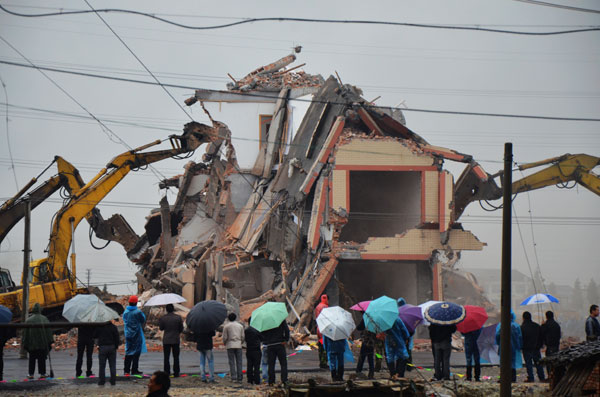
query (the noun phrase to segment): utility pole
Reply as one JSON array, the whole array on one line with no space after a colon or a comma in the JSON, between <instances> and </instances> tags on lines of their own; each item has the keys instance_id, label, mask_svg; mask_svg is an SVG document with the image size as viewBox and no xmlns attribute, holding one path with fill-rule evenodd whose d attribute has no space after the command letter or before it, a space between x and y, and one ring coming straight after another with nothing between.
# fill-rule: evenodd
<instances>
[{"instance_id":1,"label":"utility pole","mask_svg":"<svg viewBox=\"0 0 600 397\"><path fill-rule=\"evenodd\" d=\"M511 391L512 372L511 363L511 235L512 185L512 143L505 143L503 185L502 234L501 283L501 318L500 363L500 397L511 397Z\"/></svg>"},{"instance_id":2,"label":"utility pole","mask_svg":"<svg viewBox=\"0 0 600 397\"><path fill-rule=\"evenodd\" d=\"M24 238L22 284L22 305L21 322L24 323L27 319L29 304L29 271L30 255L31 251L30 247L31 215L31 201L26 198L26 204L24 220ZM20 355L20 359L27 359L27 354L22 343L21 342ZM21 331L21 341L23 340L22 336L24 331Z\"/></svg>"},{"instance_id":3,"label":"utility pole","mask_svg":"<svg viewBox=\"0 0 600 397\"><path fill-rule=\"evenodd\" d=\"M89 291L90 285L91 271L92 270L88 268L86 271L87 275L87 285Z\"/></svg>"}]
</instances>

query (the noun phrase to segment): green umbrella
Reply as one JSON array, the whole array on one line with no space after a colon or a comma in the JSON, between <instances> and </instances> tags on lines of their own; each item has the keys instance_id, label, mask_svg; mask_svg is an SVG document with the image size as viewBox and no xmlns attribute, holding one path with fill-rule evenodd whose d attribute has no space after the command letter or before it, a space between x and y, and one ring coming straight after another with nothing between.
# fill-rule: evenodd
<instances>
[{"instance_id":1,"label":"green umbrella","mask_svg":"<svg viewBox=\"0 0 600 397\"><path fill-rule=\"evenodd\" d=\"M285 303L281 302L267 302L252 312L250 326L261 332L278 327L285 319L288 315Z\"/></svg>"}]
</instances>

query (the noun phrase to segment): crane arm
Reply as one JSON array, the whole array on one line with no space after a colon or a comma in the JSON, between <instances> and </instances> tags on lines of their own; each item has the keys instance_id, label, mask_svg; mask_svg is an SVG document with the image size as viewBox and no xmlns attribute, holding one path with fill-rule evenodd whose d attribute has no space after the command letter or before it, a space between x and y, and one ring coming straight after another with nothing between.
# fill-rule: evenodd
<instances>
[{"instance_id":1,"label":"crane arm","mask_svg":"<svg viewBox=\"0 0 600 397\"><path fill-rule=\"evenodd\" d=\"M77 169L70 163L61 157L56 155L53 162L56 162L59 173L53 176L25 196L23 196L31 186L37 182L38 178L34 178L12 198L5 202L0 209L0 244L9 232L25 215L28 200L32 210L62 187L64 187L70 194L73 190L83 187L84 183Z\"/></svg>"},{"instance_id":2,"label":"crane arm","mask_svg":"<svg viewBox=\"0 0 600 397\"><path fill-rule=\"evenodd\" d=\"M149 144L121 154L116 157L91 180L78 190L73 192L69 202L58 212L54 222L51 235L47 260L52 275L48 275L55 279L63 279L68 278L67 263L68 254L72 241L72 233L82 219L88 215L92 210L131 170L148 165L155 162L181 154L193 151L203 140L198 138L195 134L186 132L181 136L170 136L171 149L148 152L140 152L143 150L161 143L161 141L156 141Z\"/></svg>"},{"instance_id":3,"label":"crane arm","mask_svg":"<svg viewBox=\"0 0 600 397\"><path fill-rule=\"evenodd\" d=\"M585 154L565 155L531 163L519 165L519 170L526 170L550 164L549 166L512 183L512 194L529 191L557 184L573 181L579 183L596 194L600 195L600 177L591 171L600 164L600 158ZM495 178L500 177L500 185L502 181L502 171L492 175L488 174L477 162L471 162L465 169L455 184L454 205L453 219L456 221L462 214L469 203L479 200L496 200L502 198L502 188L495 182Z\"/></svg>"}]
</instances>

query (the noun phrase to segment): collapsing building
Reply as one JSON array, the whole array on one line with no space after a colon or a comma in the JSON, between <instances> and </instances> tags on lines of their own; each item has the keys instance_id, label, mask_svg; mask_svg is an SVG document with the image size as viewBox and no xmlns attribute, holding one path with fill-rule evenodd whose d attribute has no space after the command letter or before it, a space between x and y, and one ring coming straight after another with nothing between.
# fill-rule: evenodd
<instances>
[{"instance_id":1,"label":"collapsing building","mask_svg":"<svg viewBox=\"0 0 600 397\"><path fill-rule=\"evenodd\" d=\"M410 303L417 304L430 299L443 300L445 282L453 299L466 303L490 306L472 281L451 270L462 250L481 250L485 245L456 221L477 189L465 182L457 210L453 176L443 168L444 160L472 163L471 156L433 145L406 127L400 110L375 106L361 97L361 90L334 77L326 79L286 67L296 59L293 54L230 83L226 91L197 90L186 102L189 107L199 102L212 120L212 127L191 121L184 128L211 137L201 163L188 162L182 175L163 181L161 188L178 187L177 199L170 205L164 197L159 208L148 217L145 234L128 256L141 267L137 274L140 290L167 290L183 294L189 306L204 299L218 299L240 308L242 319L267 300L287 301L291 310L288 322L301 331L309 324L318 297L326 290L332 302L344 305L381 296L404 297ZM488 175L471 165L468 176L484 180Z\"/></svg>"}]
</instances>

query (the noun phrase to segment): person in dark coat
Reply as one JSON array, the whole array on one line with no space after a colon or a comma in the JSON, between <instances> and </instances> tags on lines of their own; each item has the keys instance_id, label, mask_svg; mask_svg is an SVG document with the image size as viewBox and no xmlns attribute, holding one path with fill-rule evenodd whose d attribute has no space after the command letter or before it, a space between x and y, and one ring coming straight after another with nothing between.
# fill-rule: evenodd
<instances>
[{"instance_id":1,"label":"person in dark coat","mask_svg":"<svg viewBox=\"0 0 600 397\"><path fill-rule=\"evenodd\" d=\"M0 381L4 380L3 379L3 369L4 365L3 360L3 350L6 343L11 338L16 336L16 329L6 328L0 328Z\"/></svg>"},{"instance_id":2,"label":"person in dark coat","mask_svg":"<svg viewBox=\"0 0 600 397\"><path fill-rule=\"evenodd\" d=\"M369 366L368 379L374 379L374 348L376 339L375 334L366 329L363 318L357 327L357 329L361 334L361 346L358 360L356 369L356 373L361 373L362 371L364 362L366 357Z\"/></svg>"},{"instance_id":3,"label":"person in dark coat","mask_svg":"<svg viewBox=\"0 0 600 397\"><path fill-rule=\"evenodd\" d=\"M560 326L554 319L554 314L552 311L548 311L544 314L546 315L546 320L541 327L542 342L546 347L546 356L552 355L559 351L560 342L561 336L561 330Z\"/></svg>"},{"instance_id":4,"label":"person in dark coat","mask_svg":"<svg viewBox=\"0 0 600 397\"><path fill-rule=\"evenodd\" d=\"M344 354L346 347L347 343L346 339L342 339L334 341L325 335L322 335L323 341L323 346L327 355L328 360L331 373L332 381L343 381L344 369Z\"/></svg>"},{"instance_id":5,"label":"person in dark coat","mask_svg":"<svg viewBox=\"0 0 600 397\"><path fill-rule=\"evenodd\" d=\"M121 343L118 330L114 323L111 322L96 329L94 333L93 337L97 339L99 351L98 350L99 366L99 385L105 385L105 374L106 364L108 361L110 374L110 384L114 386L116 382L116 372L117 374L116 363L117 351L118 347Z\"/></svg>"},{"instance_id":6,"label":"person in dark coat","mask_svg":"<svg viewBox=\"0 0 600 397\"><path fill-rule=\"evenodd\" d=\"M434 369L435 367L434 378L437 380L450 380L450 366L451 344L451 339L452 335L456 330L456 325L440 325L432 323L429 327L429 332L433 350L434 350Z\"/></svg>"},{"instance_id":7,"label":"person in dark coat","mask_svg":"<svg viewBox=\"0 0 600 397\"><path fill-rule=\"evenodd\" d=\"M278 327L268 330L262 332L264 344L267 346L268 374L268 381L269 385L273 385L275 382L275 366L276 358L279 362L281 371L281 379L282 383L287 383L288 379L287 361L285 345L289 340L290 335L288 326L285 319Z\"/></svg>"},{"instance_id":8,"label":"person in dark coat","mask_svg":"<svg viewBox=\"0 0 600 397\"><path fill-rule=\"evenodd\" d=\"M544 382L545 378L543 367L539 362L541 358L540 349L542 345L541 334L541 329L540 325L532 321L532 317L530 312L526 311L522 314L523 320L521 326L521 330L523 341L522 352L528 376L526 382L534 382L534 375L533 368L535 364L539 380Z\"/></svg>"},{"instance_id":9,"label":"person in dark coat","mask_svg":"<svg viewBox=\"0 0 600 397\"><path fill-rule=\"evenodd\" d=\"M76 373L76 377L82 376L82 371L83 357L85 352L86 358L86 377L93 375L92 370L93 360L94 338L93 340L94 330L92 327L78 327L77 344Z\"/></svg>"},{"instance_id":10,"label":"person in dark coat","mask_svg":"<svg viewBox=\"0 0 600 397\"><path fill-rule=\"evenodd\" d=\"M159 320L159 329L164 331L163 336L164 372L168 375L170 375L170 364L169 360L172 351L173 359L173 377L179 377L180 373L180 364L179 360L180 350L180 335L183 330L183 322L182 317L174 313L174 306L171 304L167 304L166 307L167 314L163 316Z\"/></svg>"},{"instance_id":11,"label":"person in dark coat","mask_svg":"<svg viewBox=\"0 0 600 397\"><path fill-rule=\"evenodd\" d=\"M263 337L259 331L249 325L245 329L244 334L246 345L247 371L246 369L248 383L253 384L260 385L261 381L260 370L262 354L261 351L261 344ZM248 325L251 321L251 317L248 322Z\"/></svg>"},{"instance_id":12,"label":"person in dark coat","mask_svg":"<svg viewBox=\"0 0 600 397\"><path fill-rule=\"evenodd\" d=\"M586 336L586 341L593 341L600 340L600 322L598 319L600 312L598 305L592 304L589 310L590 314L586 320L585 328Z\"/></svg>"},{"instance_id":13,"label":"person in dark coat","mask_svg":"<svg viewBox=\"0 0 600 397\"><path fill-rule=\"evenodd\" d=\"M46 359L53 343L53 338L52 329L43 327L45 328L25 328L23 332L22 344L24 348L29 354L29 367L28 378L33 380L33 375L35 371L35 364L38 363L38 372L41 378L46 378ZM35 303L32 310L32 315L26 320L25 324L49 324L49 320L45 316L41 314L42 309L39 303Z\"/></svg>"},{"instance_id":14,"label":"person in dark coat","mask_svg":"<svg viewBox=\"0 0 600 397\"><path fill-rule=\"evenodd\" d=\"M477 341L482 331L482 328L463 334L464 338L464 347L467 367L466 376L467 381L472 381L472 374L473 366L474 364L475 381L479 382L481 373L480 354L478 346Z\"/></svg>"},{"instance_id":15,"label":"person in dark coat","mask_svg":"<svg viewBox=\"0 0 600 397\"><path fill-rule=\"evenodd\" d=\"M150 380L148 386L148 392L147 397L169 397L168 393L171 383L169 377L169 375L162 371L155 371Z\"/></svg>"},{"instance_id":16,"label":"person in dark coat","mask_svg":"<svg viewBox=\"0 0 600 397\"><path fill-rule=\"evenodd\" d=\"M209 333L201 333L195 334L195 338L197 343L197 349L200 354L200 362L201 378L202 382L207 382L206 375L206 363L208 360L209 374L208 382L215 382L214 373L213 339L213 336L215 336L215 332L213 331Z\"/></svg>"}]
</instances>

